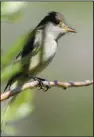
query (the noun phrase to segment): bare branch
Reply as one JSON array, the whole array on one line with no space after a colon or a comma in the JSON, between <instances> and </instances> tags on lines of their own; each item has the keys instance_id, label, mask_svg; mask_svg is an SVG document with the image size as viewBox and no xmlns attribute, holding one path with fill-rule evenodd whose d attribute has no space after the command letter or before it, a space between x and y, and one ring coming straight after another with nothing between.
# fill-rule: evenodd
<instances>
[{"instance_id":1,"label":"bare branch","mask_svg":"<svg viewBox=\"0 0 94 137\"><path fill-rule=\"evenodd\" d=\"M65 89L69 88L70 87L79 87L88 86L94 84L93 80L89 80L77 82L73 81L65 82L60 82L56 80L54 81L49 82L47 81L43 81L43 86L45 87L49 85L51 87L55 86L58 87ZM11 97L12 96L16 95L17 94L26 89L37 87L39 86L39 81L31 81L33 82L29 82L22 85L22 86L10 91L5 92L0 95L0 101L3 101Z\"/></svg>"}]
</instances>

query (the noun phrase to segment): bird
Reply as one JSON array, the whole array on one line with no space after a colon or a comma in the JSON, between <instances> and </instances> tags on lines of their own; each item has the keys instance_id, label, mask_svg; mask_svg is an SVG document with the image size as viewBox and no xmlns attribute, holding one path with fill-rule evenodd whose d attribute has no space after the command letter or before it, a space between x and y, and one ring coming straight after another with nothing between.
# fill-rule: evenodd
<instances>
[{"instance_id":1,"label":"bird","mask_svg":"<svg viewBox=\"0 0 94 137\"><path fill-rule=\"evenodd\" d=\"M50 64L54 57L56 53L58 46L58 41L61 37L70 32L71 33L76 33L76 30L69 26L66 22L63 14L60 13L55 11L51 11L45 16L33 30L33 31L28 34L28 37L25 42L22 49L18 54L13 64L13 67L15 67L15 64L20 63L22 68L9 79L5 88L4 91L5 92L7 88L12 89L16 88L19 84L22 84L31 78L37 78L40 82L45 79L39 78L37 76L38 74Z\"/></svg>"},{"instance_id":2,"label":"bird","mask_svg":"<svg viewBox=\"0 0 94 137\"><path fill-rule=\"evenodd\" d=\"M76 30L69 26L66 22L63 14L60 13L55 11L50 11L39 23L33 30L32 32L28 33L28 34L22 49L18 54L16 57L12 67L12 69L15 68L15 64L19 63L21 67L20 66L20 70L10 77L5 87L4 92L6 92L9 87L9 90L12 90L16 88L20 85L21 86L26 82L29 80L33 79L37 79L39 81L39 85L42 90L42 83L45 79L36 76L40 73L40 72L44 70L52 61L56 53L58 46L58 40L63 36L68 33L76 33ZM10 107L13 102L16 99L17 95L15 95L9 99L8 106L5 111L3 116L5 117L5 115L7 111ZM46 90L47 90L51 87L49 86L50 85L46 86ZM4 118L3 117L2 124L4 120Z\"/></svg>"}]
</instances>

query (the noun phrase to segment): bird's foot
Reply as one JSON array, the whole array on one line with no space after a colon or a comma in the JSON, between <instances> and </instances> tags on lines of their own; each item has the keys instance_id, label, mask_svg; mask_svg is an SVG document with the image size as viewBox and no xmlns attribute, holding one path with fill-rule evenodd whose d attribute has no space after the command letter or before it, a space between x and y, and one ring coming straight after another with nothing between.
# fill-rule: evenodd
<instances>
[{"instance_id":1,"label":"bird's foot","mask_svg":"<svg viewBox=\"0 0 94 137\"><path fill-rule=\"evenodd\" d=\"M39 77L33 76L28 75L28 77L32 78L33 79L38 81L39 83L39 88L40 86L39 90L43 89L41 90L46 91L50 88L50 87L49 83L48 85L45 85L44 86L43 81L49 81L45 79Z\"/></svg>"},{"instance_id":2,"label":"bird's foot","mask_svg":"<svg viewBox=\"0 0 94 137\"><path fill-rule=\"evenodd\" d=\"M48 85L44 85L43 82L43 81L47 81L48 80L38 77L37 77L34 79L39 81L39 88L40 86L39 90L42 89L43 91L47 91L50 87L49 83Z\"/></svg>"}]
</instances>

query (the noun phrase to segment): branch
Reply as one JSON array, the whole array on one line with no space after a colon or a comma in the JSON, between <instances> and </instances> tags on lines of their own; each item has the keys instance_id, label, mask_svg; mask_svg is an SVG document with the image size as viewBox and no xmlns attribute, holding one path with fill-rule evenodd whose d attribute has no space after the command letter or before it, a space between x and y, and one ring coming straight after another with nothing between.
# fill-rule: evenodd
<instances>
[{"instance_id":1,"label":"branch","mask_svg":"<svg viewBox=\"0 0 94 137\"><path fill-rule=\"evenodd\" d=\"M56 80L55 81L47 82L49 81L44 81L42 82L44 87L48 86L49 84L50 87L57 86L55 87L60 87L64 89L66 89L70 87L79 87L88 86L94 84L93 80L89 80L77 82L73 81L65 82L60 82ZM14 89L10 91L5 92L0 95L0 101L3 101L11 97L12 96L13 96L19 93L24 90L31 88L38 87L39 85L39 81L32 81L34 82L29 82L24 84L20 87Z\"/></svg>"}]
</instances>

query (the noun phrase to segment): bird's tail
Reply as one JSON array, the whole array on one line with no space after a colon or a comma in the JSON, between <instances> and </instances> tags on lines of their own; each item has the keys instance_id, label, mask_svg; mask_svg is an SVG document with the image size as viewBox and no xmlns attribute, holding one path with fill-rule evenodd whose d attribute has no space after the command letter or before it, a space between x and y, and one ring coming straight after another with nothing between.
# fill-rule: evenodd
<instances>
[{"instance_id":1,"label":"bird's tail","mask_svg":"<svg viewBox=\"0 0 94 137\"><path fill-rule=\"evenodd\" d=\"M5 85L4 92L5 92L8 87L10 88L13 82L17 80L18 78L22 76L22 72L19 72L15 74L8 80L6 87Z\"/></svg>"},{"instance_id":2,"label":"bird's tail","mask_svg":"<svg viewBox=\"0 0 94 137\"><path fill-rule=\"evenodd\" d=\"M19 80L18 79L23 76L23 73L21 72L19 72L15 74L8 80L7 84L4 89L4 93L7 89L8 87L9 89L10 90L13 84L17 81L18 83ZM16 95L14 96L13 97L9 99L8 104L5 109L3 115L3 117L1 122L2 126L2 131L4 127L7 123L6 120L7 111L10 109L12 103L16 98L17 96ZM15 84L13 88L17 88L16 87L18 84L17 85Z\"/></svg>"}]
</instances>

